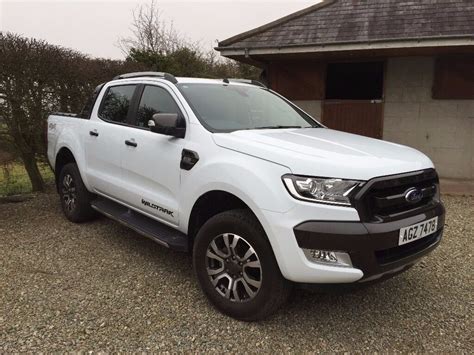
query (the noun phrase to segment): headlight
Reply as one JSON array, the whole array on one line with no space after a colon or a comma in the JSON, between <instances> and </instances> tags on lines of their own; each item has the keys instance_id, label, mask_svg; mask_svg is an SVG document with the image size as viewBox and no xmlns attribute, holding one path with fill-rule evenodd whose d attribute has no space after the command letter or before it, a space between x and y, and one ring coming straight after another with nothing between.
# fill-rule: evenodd
<instances>
[{"instance_id":1,"label":"headlight","mask_svg":"<svg viewBox=\"0 0 474 355\"><path fill-rule=\"evenodd\" d=\"M349 206L351 205L350 198L358 186L362 186L364 182L351 180L345 180L334 178L317 178L292 175L284 175L282 179L291 195L297 199L315 202L330 204Z\"/></svg>"}]
</instances>

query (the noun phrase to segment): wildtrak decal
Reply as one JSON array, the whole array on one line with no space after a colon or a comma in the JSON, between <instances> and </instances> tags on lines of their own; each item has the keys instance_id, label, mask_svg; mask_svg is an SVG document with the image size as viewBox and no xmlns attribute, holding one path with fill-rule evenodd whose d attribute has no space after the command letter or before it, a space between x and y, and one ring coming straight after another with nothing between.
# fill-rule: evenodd
<instances>
[{"instance_id":1,"label":"wildtrak decal","mask_svg":"<svg viewBox=\"0 0 474 355\"><path fill-rule=\"evenodd\" d=\"M147 207L158 210L159 212L164 213L171 216L171 217L175 217L173 215L174 212L162 207L145 200L145 199L142 198L141 203Z\"/></svg>"}]
</instances>

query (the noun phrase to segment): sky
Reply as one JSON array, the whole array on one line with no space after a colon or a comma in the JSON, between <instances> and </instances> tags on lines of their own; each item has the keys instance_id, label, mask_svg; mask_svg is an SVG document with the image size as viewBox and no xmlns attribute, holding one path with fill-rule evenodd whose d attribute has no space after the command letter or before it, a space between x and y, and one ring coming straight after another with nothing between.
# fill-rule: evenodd
<instances>
[{"instance_id":1,"label":"sky","mask_svg":"<svg viewBox=\"0 0 474 355\"><path fill-rule=\"evenodd\" d=\"M130 36L130 27L132 20L132 11L142 4L147 4L148 0L103 0L99 1L87 0L0 0L0 31L8 31L48 41L49 43L75 49L95 57L121 59L125 57L117 45L118 38ZM199 41L202 48L206 50L216 46L216 40L222 40L250 29L257 27L293 12L312 5L320 1L296 0L181 0L177 1L165 0L157 0L164 20L171 22L178 31L193 41Z\"/></svg>"}]
</instances>

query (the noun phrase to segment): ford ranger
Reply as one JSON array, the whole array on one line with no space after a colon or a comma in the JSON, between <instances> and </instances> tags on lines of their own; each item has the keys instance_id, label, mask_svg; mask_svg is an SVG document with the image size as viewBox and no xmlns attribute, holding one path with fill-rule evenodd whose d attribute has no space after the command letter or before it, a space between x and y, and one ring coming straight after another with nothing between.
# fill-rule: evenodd
<instances>
[{"instance_id":1,"label":"ford ranger","mask_svg":"<svg viewBox=\"0 0 474 355\"><path fill-rule=\"evenodd\" d=\"M257 82L234 79L214 79L176 78L168 73L145 72L124 74L98 87L80 114L51 114L48 119L48 159L55 172L57 189L65 216L72 222L89 221L98 212L119 222L166 247L192 254L194 270L200 286L213 305L222 312L237 319L249 321L263 319L276 311L286 301L293 284L333 284L362 283L387 278L407 269L439 245L443 232L445 211L440 199L438 176L430 159L418 151L401 145L328 129L288 100Z\"/></svg>"}]
</instances>

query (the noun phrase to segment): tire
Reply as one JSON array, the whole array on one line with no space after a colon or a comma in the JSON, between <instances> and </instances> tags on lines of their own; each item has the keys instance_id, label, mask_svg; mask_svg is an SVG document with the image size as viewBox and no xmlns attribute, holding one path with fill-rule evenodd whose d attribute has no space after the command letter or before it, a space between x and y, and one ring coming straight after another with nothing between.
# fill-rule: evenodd
<instances>
[{"instance_id":1,"label":"tire","mask_svg":"<svg viewBox=\"0 0 474 355\"><path fill-rule=\"evenodd\" d=\"M75 163L69 163L63 167L59 175L58 186L58 192L59 192L62 209L66 218L75 223L78 223L88 221L94 218L96 214L92 208L90 203L93 197L93 195L88 191L83 182L78 168Z\"/></svg>"},{"instance_id":2,"label":"tire","mask_svg":"<svg viewBox=\"0 0 474 355\"><path fill-rule=\"evenodd\" d=\"M263 229L253 214L247 210L230 210L211 217L201 228L194 241L193 254L193 264L196 275L201 288L213 305L221 312L236 319L244 321L254 321L263 320L277 311L286 301L291 291L292 284L282 276L271 247ZM230 290L234 284L236 289Z\"/></svg>"}]
</instances>

